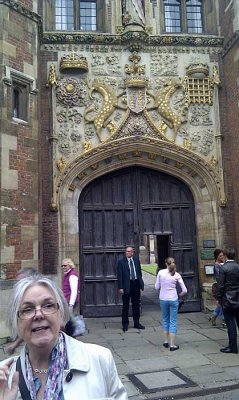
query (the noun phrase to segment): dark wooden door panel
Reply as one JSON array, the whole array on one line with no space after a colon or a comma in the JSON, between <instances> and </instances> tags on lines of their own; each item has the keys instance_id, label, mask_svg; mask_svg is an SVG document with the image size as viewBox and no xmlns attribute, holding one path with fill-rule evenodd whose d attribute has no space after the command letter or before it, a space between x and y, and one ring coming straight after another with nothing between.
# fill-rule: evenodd
<instances>
[{"instance_id":1,"label":"dark wooden door panel","mask_svg":"<svg viewBox=\"0 0 239 400\"><path fill-rule=\"evenodd\" d=\"M137 250L142 243L143 234L167 235L172 254L176 259L178 271L182 273L189 290L187 306L182 307L186 311L191 307L193 311L200 310L200 305L196 248L196 235L193 197L189 189L179 180L173 177L157 171L139 167L130 167L107 175L94 181L83 191L79 205L80 242L81 300L82 313L86 316L120 315L121 307L117 289L116 268L118 259L123 255L126 245L133 245Z\"/></svg>"}]
</instances>

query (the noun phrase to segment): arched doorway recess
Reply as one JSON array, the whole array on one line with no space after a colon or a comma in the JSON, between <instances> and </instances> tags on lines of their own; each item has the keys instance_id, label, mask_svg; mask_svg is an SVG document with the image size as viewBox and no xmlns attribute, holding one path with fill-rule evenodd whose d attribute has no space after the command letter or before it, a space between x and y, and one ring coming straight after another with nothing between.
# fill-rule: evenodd
<instances>
[{"instance_id":1,"label":"arched doorway recess","mask_svg":"<svg viewBox=\"0 0 239 400\"><path fill-rule=\"evenodd\" d=\"M165 236L169 237L169 252L175 257L179 271L183 276L189 291L187 298L188 303L185 310L200 311L200 294L198 278L196 229L194 200L191 192L187 185L179 179L165 173L148 168L137 166L132 166L115 171L102 176L89 183L82 191L79 202L79 223L81 282L81 308L84 315L89 316L119 315L121 311L117 290L116 269L118 258L123 254L126 245L134 245L137 251L141 243L144 234L153 234L159 237Z\"/></svg>"}]
</instances>

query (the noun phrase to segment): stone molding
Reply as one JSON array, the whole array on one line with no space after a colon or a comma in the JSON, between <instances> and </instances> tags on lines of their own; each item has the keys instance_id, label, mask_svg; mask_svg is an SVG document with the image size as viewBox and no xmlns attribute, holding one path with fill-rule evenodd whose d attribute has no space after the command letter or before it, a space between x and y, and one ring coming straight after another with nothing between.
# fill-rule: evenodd
<instances>
[{"instance_id":1,"label":"stone molding","mask_svg":"<svg viewBox=\"0 0 239 400\"><path fill-rule=\"evenodd\" d=\"M106 173L114 170L132 165L139 165L149 167L166 172L178 177L190 186L198 200L202 201L202 194L201 189L206 188L211 200L216 200L220 206L220 192L221 180L219 176L209 164L198 156L191 152L179 147L175 144L156 139L135 136L135 137L120 139L112 143L105 143L90 151L76 158L70 163L67 166L56 181L55 190L56 196L55 200L57 207L56 212L59 208L59 203L66 197L69 190L74 190L77 186L81 191L89 182Z\"/></svg>"},{"instance_id":2,"label":"stone molding","mask_svg":"<svg viewBox=\"0 0 239 400\"><path fill-rule=\"evenodd\" d=\"M133 32L133 31L116 35L112 34L95 32L97 33L82 33L76 32L72 33L64 32L44 32L41 40L42 44L82 44L86 43L89 44L108 45L112 44L125 45L129 45L131 51L140 51L143 45L150 46L189 46L198 47L203 46L222 47L223 43L223 37L213 36L214 35L194 36L182 34L180 35L149 35L145 32Z\"/></svg>"}]
</instances>

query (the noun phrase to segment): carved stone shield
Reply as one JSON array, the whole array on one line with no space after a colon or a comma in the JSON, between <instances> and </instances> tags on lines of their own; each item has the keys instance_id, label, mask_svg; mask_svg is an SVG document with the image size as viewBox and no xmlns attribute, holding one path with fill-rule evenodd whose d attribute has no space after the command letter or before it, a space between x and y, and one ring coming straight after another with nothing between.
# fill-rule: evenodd
<instances>
[{"instance_id":1,"label":"carved stone shield","mask_svg":"<svg viewBox=\"0 0 239 400\"><path fill-rule=\"evenodd\" d=\"M141 112L145 109L146 105L146 89L145 87L143 88L127 88L127 105L129 109L133 112L137 114Z\"/></svg>"}]
</instances>

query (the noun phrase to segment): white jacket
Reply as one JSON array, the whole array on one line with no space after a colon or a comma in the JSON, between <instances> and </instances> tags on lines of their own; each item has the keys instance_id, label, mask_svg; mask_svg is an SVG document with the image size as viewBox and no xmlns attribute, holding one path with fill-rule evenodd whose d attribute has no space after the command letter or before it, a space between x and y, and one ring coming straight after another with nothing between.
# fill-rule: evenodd
<instances>
[{"instance_id":1,"label":"white jacket","mask_svg":"<svg viewBox=\"0 0 239 400\"><path fill-rule=\"evenodd\" d=\"M79 341L64 334L66 343L67 357L68 357L69 367L72 371L73 376L69 383L65 379L69 370L65 371L63 386L64 400L91 400L95 399L106 400L112 399L119 400L127 400L128 397L124 387L118 376L114 360L110 350L101 346L79 342ZM25 377L25 349L23 348L20 355L21 359L21 365L23 374ZM11 385L12 377L16 367L16 362L11 367L9 379L9 385ZM17 400L22 399L20 392L18 392ZM4 364L7 360L0 363ZM16 361L18 357L14 357Z\"/></svg>"}]
</instances>

